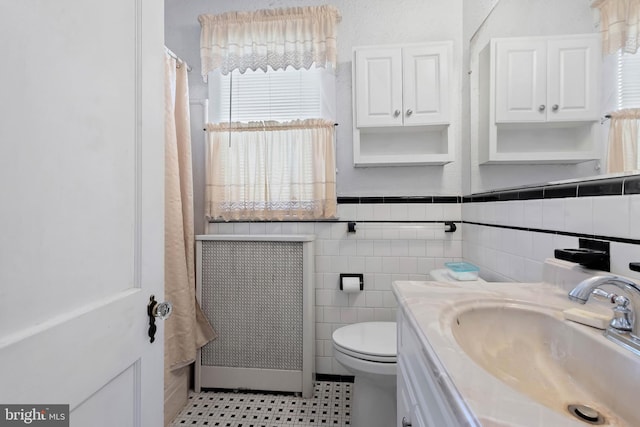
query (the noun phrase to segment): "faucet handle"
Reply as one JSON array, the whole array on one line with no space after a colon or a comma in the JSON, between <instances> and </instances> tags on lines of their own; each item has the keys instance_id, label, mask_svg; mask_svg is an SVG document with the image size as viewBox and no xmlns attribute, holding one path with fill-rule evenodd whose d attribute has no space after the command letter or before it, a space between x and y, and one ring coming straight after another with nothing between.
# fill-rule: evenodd
<instances>
[{"instance_id":1,"label":"faucet handle","mask_svg":"<svg viewBox=\"0 0 640 427\"><path fill-rule=\"evenodd\" d=\"M632 331L633 321L633 313L628 307L630 301L627 297L618 295L614 295L612 302L617 306L613 308L614 316L610 323L610 327L615 329L619 331Z\"/></svg>"},{"instance_id":2,"label":"faucet handle","mask_svg":"<svg viewBox=\"0 0 640 427\"><path fill-rule=\"evenodd\" d=\"M617 305L614 309L619 307L623 308L627 308L630 303L630 301L627 297L619 295L614 294L610 294L612 295L612 302Z\"/></svg>"},{"instance_id":3,"label":"faucet handle","mask_svg":"<svg viewBox=\"0 0 640 427\"><path fill-rule=\"evenodd\" d=\"M631 331L633 323L633 312L628 308L630 301L627 297L613 293L609 293L601 289L597 288L592 291L591 295L597 299L603 301L608 301L616 306L613 308L614 316L610 322L609 326L618 331Z\"/></svg>"},{"instance_id":4,"label":"faucet handle","mask_svg":"<svg viewBox=\"0 0 640 427\"><path fill-rule=\"evenodd\" d=\"M607 301L605 302L615 303L614 299L618 296L617 294L613 293L609 293L599 288L597 288L592 291L591 295L597 299L601 301Z\"/></svg>"}]
</instances>

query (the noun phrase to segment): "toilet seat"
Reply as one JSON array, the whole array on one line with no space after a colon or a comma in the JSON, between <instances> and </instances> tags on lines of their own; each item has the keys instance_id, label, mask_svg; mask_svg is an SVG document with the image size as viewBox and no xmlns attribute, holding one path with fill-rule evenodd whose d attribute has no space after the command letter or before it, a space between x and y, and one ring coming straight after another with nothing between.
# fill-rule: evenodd
<instances>
[{"instance_id":1,"label":"toilet seat","mask_svg":"<svg viewBox=\"0 0 640 427\"><path fill-rule=\"evenodd\" d=\"M396 360L397 350L396 322L365 322L348 325L335 330L332 335L333 341L333 355L336 361L344 367L346 371L354 376L351 422L354 427L389 426L397 424L396 396L397 366Z\"/></svg>"},{"instance_id":2,"label":"toilet seat","mask_svg":"<svg viewBox=\"0 0 640 427\"><path fill-rule=\"evenodd\" d=\"M348 325L337 329L333 334L333 341L334 347L337 351L358 359L379 363L396 363L397 349L396 322L364 322Z\"/></svg>"}]
</instances>

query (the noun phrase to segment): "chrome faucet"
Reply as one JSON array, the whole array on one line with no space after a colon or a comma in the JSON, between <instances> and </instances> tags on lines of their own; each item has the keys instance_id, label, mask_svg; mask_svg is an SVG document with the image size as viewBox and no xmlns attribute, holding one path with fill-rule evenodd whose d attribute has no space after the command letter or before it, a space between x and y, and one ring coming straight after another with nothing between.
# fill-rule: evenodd
<instances>
[{"instance_id":1,"label":"chrome faucet","mask_svg":"<svg viewBox=\"0 0 640 427\"><path fill-rule=\"evenodd\" d=\"M640 306L640 286L634 282L622 277L610 275L608 276L596 276L580 282L568 295L570 300L585 304L591 296L607 300L616 305L613 310L614 316L604 334L607 338L640 355L640 339L638 335L640 331L640 316L635 312ZM608 293L599 287L605 285L613 285L626 292L630 298L612 293Z\"/></svg>"}]
</instances>

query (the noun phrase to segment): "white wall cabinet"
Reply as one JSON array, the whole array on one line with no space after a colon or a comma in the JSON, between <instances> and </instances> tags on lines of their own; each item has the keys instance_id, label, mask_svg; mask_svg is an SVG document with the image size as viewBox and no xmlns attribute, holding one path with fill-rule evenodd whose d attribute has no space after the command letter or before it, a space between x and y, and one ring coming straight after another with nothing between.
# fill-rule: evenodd
<instances>
[{"instance_id":1,"label":"white wall cabinet","mask_svg":"<svg viewBox=\"0 0 640 427\"><path fill-rule=\"evenodd\" d=\"M437 44L406 47L364 47L355 50L356 120L356 127L410 126L449 123L449 67L448 60L451 48L451 43L437 43Z\"/></svg>"},{"instance_id":2,"label":"white wall cabinet","mask_svg":"<svg viewBox=\"0 0 640 427\"><path fill-rule=\"evenodd\" d=\"M589 121L598 119L598 87L599 37L588 36L575 38L542 40L536 39L495 40L496 60L496 123L517 122Z\"/></svg>"},{"instance_id":3,"label":"white wall cabinet","mask_svg":"<svg viewBox=\"0 0 640 427\"><path fill-rule=\"evenodd\" d=\"M480 163L576 163L598 158L596 126L599 117L600 57L600 42L598 34L568 36L493 39L481 53L479 60L479 102L478 117L479 121Z\"/></svg>"},{"instance_id":4,"label":"white wall cabinet","mask_svg":"<svg viewBox=\"0 0 640 427\"><path fill-rule=\"evenodd\" d=\"M451 67L453 43L449 41L415 45L354 47L353 93L354 99L354 165L359 166L418 164L444 164L453 160L452 137L450 129L450 100L452 96Z\"/></svg>"}]
</instances>

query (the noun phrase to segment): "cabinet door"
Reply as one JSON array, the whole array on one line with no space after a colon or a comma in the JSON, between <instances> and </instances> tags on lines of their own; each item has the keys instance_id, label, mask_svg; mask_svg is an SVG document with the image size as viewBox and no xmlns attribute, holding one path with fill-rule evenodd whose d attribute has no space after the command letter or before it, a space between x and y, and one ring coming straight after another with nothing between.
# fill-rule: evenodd
<instances>
[{"instance_id":1,"label":"cabinet door","mask_svg":"<svg viewBox=\"0 0 640 427\"><path fill-rule=\"evenodd\" d=\"M365 48L356 50L355 56L356 65L355 69L356 127L371 127L394 126L402 125L402 73L401 48Z\"/></svg>"},{"instance_id":2,"label":"cabinet door","mask_svg":"<svg viewBox=\"0 0 640 427\"><path fill-rule=\"evenodd\" d=\"M397 367L397 425L402 426L403 420L411 421L414 410L415 403L408 385L407 375L402 364L400 362Z\"/></svg>"},{"instance_id":3,"label":"cabinet door","mask_svg":"<svg viewBox=\"0 0 640 427\"><path fill-rule=\"evenodd\" d=\"M546 77L547 70L546 49L546 40L497 40L492 48L495 52L495 114L496 122L539 122L546 121L547 100Z\"/></svg>"},{"instance_id":4,"label":"cabinet door","mask_svg":"<svg viewBox=\"0 0 640 427\"><path fill-rule=\"evenodd\" d=\"M547 46L548 69L547 88L548 111L547 115L548 121L574 121L597 120L599 116L598 105L598 84L600 65L600 49L599 34L577 38L550 40Z\"/></svg>"},{"instance_id":5,"label":"cabinet door","mask_svg":"<svg viewBox=\"0 0 640 427\"><path fill-rule=\"evenodd\" d=\"M451 55L451 43L429 46L409 47L403 49L403 112L405 125L419 125L449 123L449 66L448 62Z\"/></svg>"}]
</instances>

